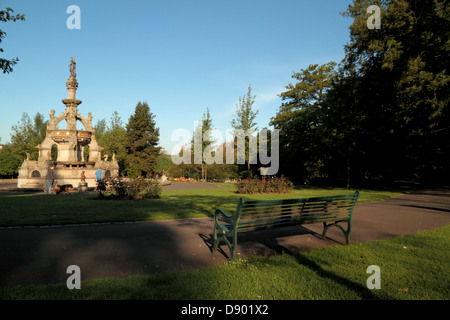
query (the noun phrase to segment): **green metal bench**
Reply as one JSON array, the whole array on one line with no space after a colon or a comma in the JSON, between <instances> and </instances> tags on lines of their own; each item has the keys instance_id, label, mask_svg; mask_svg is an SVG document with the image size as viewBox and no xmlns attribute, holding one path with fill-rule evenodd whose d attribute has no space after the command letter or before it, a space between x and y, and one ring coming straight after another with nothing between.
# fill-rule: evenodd
<instances>
[{"instance_id":1,"label":"green metal bench","mask_svg":"<svg viewBox=\"0 0 450 320\"><path fill-rule=\"evenodd\" d=\"M278 200L246 200L240 198L234 215L229 215L220 209L216 210L214 216L214 230L213 235L214 243L212 251L216 251L218 244L222 241L226 243L230 250L232 259L234 258L237 244L237 234L239 233L286 226L319 223L323 223L323 228L322 236L324 237L329 227L336 226L342 230L347 244L349 243L349 237L351 229L351 220L354 206L359 195L359 190L352 194L331 196ZM345 229L340 225L346 222L347 228Z\"/></svg>"}]
</instances>

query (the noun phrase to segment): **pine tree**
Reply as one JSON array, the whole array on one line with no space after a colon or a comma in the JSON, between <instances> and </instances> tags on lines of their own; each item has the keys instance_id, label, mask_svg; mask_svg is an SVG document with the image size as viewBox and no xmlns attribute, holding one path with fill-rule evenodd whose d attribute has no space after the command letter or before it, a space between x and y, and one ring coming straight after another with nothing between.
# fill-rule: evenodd
<instances>
[{"instance_id":1,"label":"pine tree","mask_svg":"<svg viewBox=\"0 0 450 320\"><path fill-rule=\"evenodd\" d=\"M158 146L159 140L159 128L156 127L155 116L150 112L150 108L146 102L139 102L135 109L135 113L130 116L126 129L127 145L127 156L125 172L130 176L145 176L152 175L157 164L157 159L160 149Z\"/></svg>"}]
</instances>

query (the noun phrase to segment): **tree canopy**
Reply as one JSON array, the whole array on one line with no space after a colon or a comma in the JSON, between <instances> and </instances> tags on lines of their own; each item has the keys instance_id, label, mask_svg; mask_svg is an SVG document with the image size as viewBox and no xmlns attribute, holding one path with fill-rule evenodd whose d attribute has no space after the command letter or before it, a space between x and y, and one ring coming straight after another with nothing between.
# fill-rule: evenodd
<instances>
[{"instance_id":1,"label":"tree canopy","mask_svg":"<svg viewBox=\"0 0 450 320\"><path fill-rule=\"evenodd\" d=\"M420 1L406 0L374 1L381 9L381 29L369 29L366 22L369 16L365 11L373 1L355 0L342 15L353 18L350 28L350 41L345 47L346 56L339 66L333 62L319 66L314 64L292 76L297 82L286 87L287 91L282 93L283 104L271 123L280 130L280 160L282 172L296 178L299 182L324 181L328 183L355 184L374 182L391 182L396 180L437 181L449 173L448 164L450 146L449 91L449 30L450 10L445 1L434 0Z\"/></svg>"},{"instance_id":2,"label":"tree canopy","mask_svg":"<svg viewBox=\"0 0 450 320\"><path fill-rule=\"evenodd\" d=\"M14 10L8 7L4 10L0 10L0 22L5 22L12 21L14 22L20 20L22 21L26 19L24 14L15 14L14 16ZM4 74L5 73L9 73L13 71L13 67L19 60L17 57L9 60L4 58L0 58L0 70L2 70ZM5 37L6 37L6 33L0 29L0 44ZM0 47L0 52L4 52L5 51L1 48Z\"/></svg>"},{"instance_id":3,"label":"tree canopy","mask_svg":"<svg viewBox=\"0 0 450 320\"><path fill-rule=\"evenodd\" d=\"M134 114L130 116L126 129L127 151L128 155L125 169L128 175L133 176L148 175L152 175L157 163L157 156L160 150L158 146L159 140L159 128L156 127L155 116L150 112L150 108L146 102L139 102L136 106Z\"/></svg>"}]
</instances>

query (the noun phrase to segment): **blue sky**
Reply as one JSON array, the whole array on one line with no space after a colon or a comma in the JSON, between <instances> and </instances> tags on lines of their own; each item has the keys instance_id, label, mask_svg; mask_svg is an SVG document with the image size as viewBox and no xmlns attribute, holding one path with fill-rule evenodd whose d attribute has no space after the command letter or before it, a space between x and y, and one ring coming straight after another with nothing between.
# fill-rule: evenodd
<instances>
[{"instance_id":1,"label":"blue sky","mask_svg":"<svg viewBox=\"0 0 450 320\"><path fill-rule=\"evenodd\" d=\"M210 109L214 127L225 135L240 97L246 95L249 83L256 98L254 109L260 111L256 120L260 129L266 127L281 105L281 100L277 95L284 91L286 85L293 82L292 74L311 64L322 64L331 61L339 62L344 56L344 46L349 40L349 26L352 20L341 15L352 1L336 0L240 0L130 1L44 0L9 1L1 0L0 8L11 7L17 13L25 13L26 21L0 23L0 28L8 34L0 44L4 51L0 56L9 59L17 57L21 60L10 74L0 74L0 143L9 142L12 126L18 122L25 111L32 117L39 111L47 118L53 108L58 115L66 109L61 100L67 98L65 83L69 76L69 64L72 56L76 58L78 83L77 98L83 101L77 110L84 116L91 112L95 123L102 118L108 120L114 111L118 112L123 122L127 123L138 101L147 101L160 129L160 143L169 153L180 141L171 141L172 132L177 129L193 130L195 121L200 120L206 108ZM68 29L66 23L71 14L66 12L69 5L77 5L81 12L81 29Z\"/></svg>"}]
</instances>

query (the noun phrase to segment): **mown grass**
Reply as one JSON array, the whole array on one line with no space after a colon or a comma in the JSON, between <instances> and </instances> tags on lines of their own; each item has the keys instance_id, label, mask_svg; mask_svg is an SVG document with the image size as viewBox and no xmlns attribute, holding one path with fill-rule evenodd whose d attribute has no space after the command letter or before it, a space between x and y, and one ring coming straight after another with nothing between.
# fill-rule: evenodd
<instances>
[{"instance_id":1,"label":"mown grass","mask_svg":"<svg viewBox=\"0 0 450 320\"><path fill-rule=\"evenodd\" d=\"M448 300L450 296L450 280L449 251L450 225L438 229L379 241L352 244L347 246L335 246L292 254L287 253L270 256L257 256L246 259L235 259L223 265L190 271L167 272L148 276L134 276L118 279L103 279L82 281L80 290L68 290L66 284L62 284L0 289L0 299L51 299L66 300L77 299L102 300L106 299L135 300L235 300L370 300L374 299L395 300ZM371 265L378 265L381 271L381 289L368 289L366 284L369 276L366 269Z\"/></svg>"},{"instance_id":2,"label":"mown grass","mask_svg":"<svg viewBox=\"0 0 450 320\"><path fill-rule=\"evenodd\" d=\"M213 216L215 209L220 208L230 213L234 212L238 199L243 196L236 193L234 187L219 187L211 189L169 190L163 191L161 199L149 200L98 200L96 193L73 193L68 195L22 194L6 194L0 195L0 226L38 226L68 224L101 223L108 222L141 221L147 221L185 218L208 217ZM290 193L286 194L262 194L244 195L247 199L281 199L331 195L351 193L355 191L336 188L297 188ZM380 201L403 193L399 191L362 190L357 203Z\"/></svg>"}]
</instances>

